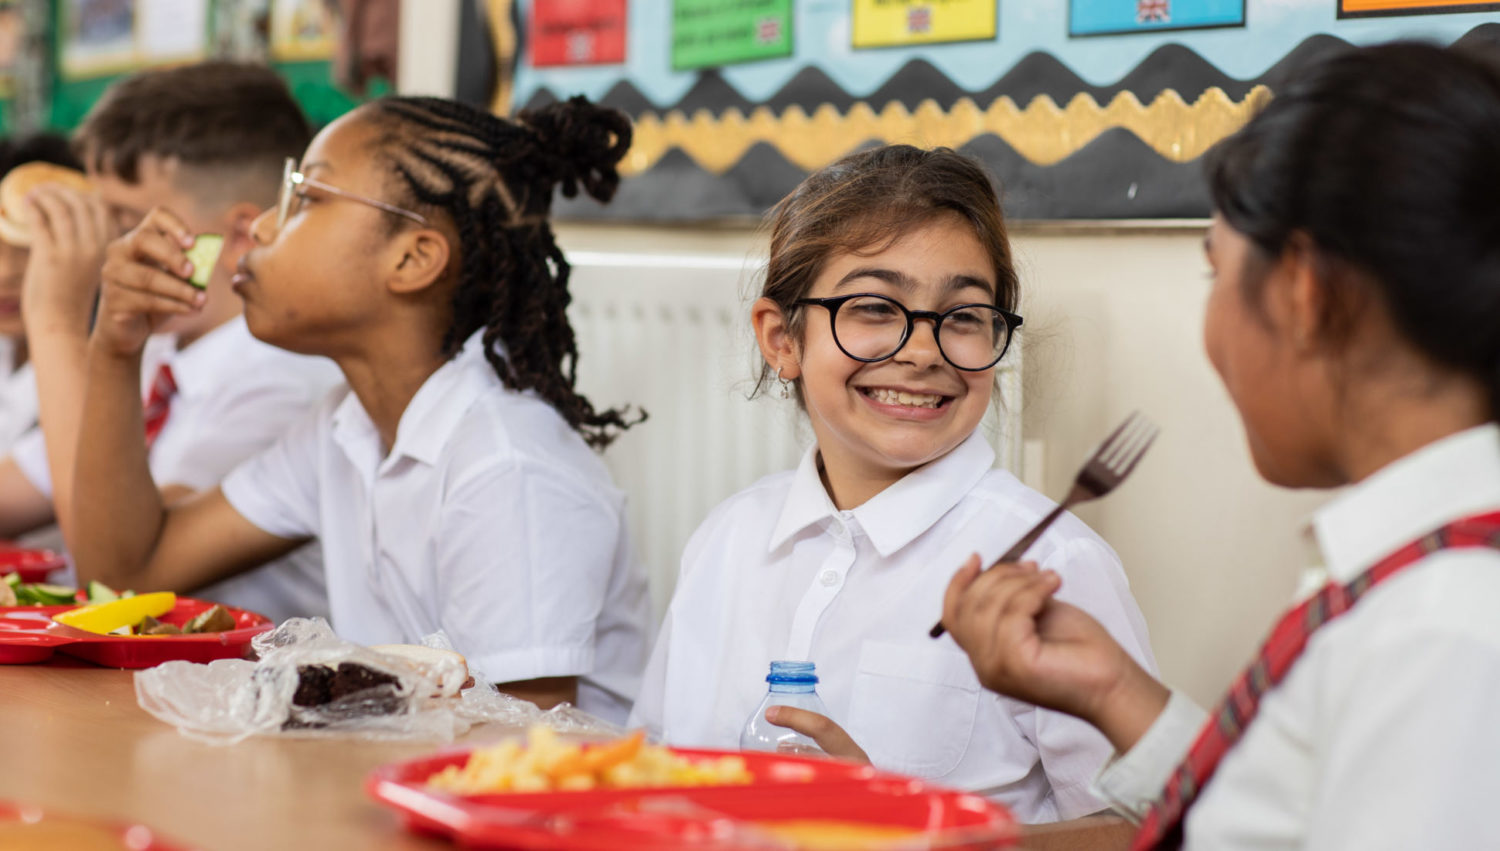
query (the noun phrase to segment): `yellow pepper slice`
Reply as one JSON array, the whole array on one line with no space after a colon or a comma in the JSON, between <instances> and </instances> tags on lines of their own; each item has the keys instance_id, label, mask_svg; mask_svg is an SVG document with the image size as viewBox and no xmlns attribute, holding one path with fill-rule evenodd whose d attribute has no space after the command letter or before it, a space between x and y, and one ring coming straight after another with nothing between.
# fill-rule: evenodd
<instances>
[{"instance_id":1,"label":"yellow pepper slice","mask_svg":"<svg viewBox=\"0 0 1500 851\"><path fill-rule=\"evenodd\" d=\"M107 634L122 627L133 626L148 616L158 617L172 610L177 602L173 592L153 592L104 603L85 606L55 615L53 619L59 623L93 633Z\"/></svg>"}]
</instances>

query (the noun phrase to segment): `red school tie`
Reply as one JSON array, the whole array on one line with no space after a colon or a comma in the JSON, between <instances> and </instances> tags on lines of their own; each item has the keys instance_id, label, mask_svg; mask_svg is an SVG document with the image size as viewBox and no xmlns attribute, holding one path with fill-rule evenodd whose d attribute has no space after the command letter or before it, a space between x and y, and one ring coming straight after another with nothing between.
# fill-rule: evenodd
<instances>
[{"instance_id":1,"label":"red school tie","mask_svg":"<svg viewBox=\"0 0 1500 851\"><path fill-rule=\"evenodd\" d=\"M1214 774L1224 755L1235 745L1257 713L1261 696L1283 680L1317 629L1350 610L1369 589L1431 553L1445 548L1500 547L1500 511L1458 520L1398 550L1345 585L1330 584L1283 616L1263 645L1257 658L1235 681L1224 699L1207 721L1185 758L1169 779L1160 797L1150 807L1131 846L1132 851L1179 848L1183 842L1182 826L1187 812Z\"/></svg>"},{"instance_id":2,"label":"red school tie","mask_svg":"<svg viewBox=\"0 0 1500 851\"><path fill-rule=\"evenodd\" d=\"M171 398L178 389L169 365L164 363L159 368L151 385L149 393L144 405L145 441L148 449L152 446L165 424L170 410Z\"/></svg>"}]
</instances>

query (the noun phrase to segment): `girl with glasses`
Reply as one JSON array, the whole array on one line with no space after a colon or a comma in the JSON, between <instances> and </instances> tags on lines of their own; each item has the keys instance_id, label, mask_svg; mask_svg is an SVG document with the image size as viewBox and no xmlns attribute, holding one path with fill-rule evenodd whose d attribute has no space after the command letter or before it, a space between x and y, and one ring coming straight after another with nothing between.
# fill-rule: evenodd
<instances>
[{"instance_id":1,"label":"girl with glasses","mask_svg":"<svg viewBox=\"0 0 1500 851\"><path fill-rule=\"evenodd\" d=\"M1103 809L1087 785L1110 752L1104 737L1071 717L986 693L953 640L927 638L956 554L978 549L997 558L1055 505L993 466L994 453L978 426L993 400L996 369L1019 326L1017 278L996 193L981 167L950 150L893 146L853 155L811 176L774 210L764 291L751 316L764 365L760 385L776 387L806 410L816 440L798 469L767 478L716 508L687 545L678 586L650 663L632 721L674 744L732 747L766 691L765 678L771 660L812 660L830 718L778 706L767 720L808 734L825 752L995 796L1028 823L1069 819ZM1052 527L1032 553L1066 577L1065 596L1104 622L1144 667L1153 666L1144 625L1116 556L1104 541L1071 515Z\"/></svg>"},{"instance_id":2,"label":"girl with glasses","mask_svg":"<svg viewBox=\"0 0 1500 851\"><path fill-rule=\"evenodd\" d=\"M626 117L576 98L506 120L445 99L391 98L366 104L325 128L285 175L280 203L254 221L251 247L233 280L252 334L285 349L333 358L349 384L278 443L240 466L217 488L185 504L162 505L146 474L142 456L137 362L147 333L167 317L197 310L183 249L193 238L180 221L158 209L112 250L89 357L91 380L80 460L76 561L80 577L129 588L195 587L246 569L316 537L324 548L332 625L344 638L363 643L412 642L441 628L487 679L546 708L566 700L621 721L633 699L644 658L646 602L643 574L629 556L621 496L595 453L629 422L620 410L599 411L573 389L576 350L566 314L569 269L547 222L554 190L609 200L619 183L615 166L631 143Z\"/></svg>"},{"instance_id":3,"label":"girl with glasses","mask_svg":"<svg viewBox=\"0 0 1500 851\"><path fill-rule=\"evenodd\" d=\"M1082 717L1102 731L1120 753L1097 783L1120 810L1142 821L1133 848L1256 849L1500 849L1499 793L1500 728L1491 711L1500 701L1500 271L1500 69L1493 52L1396 43L1347 51L1300 69L1262 113L1207 155L1207 177L1216 212L1204 246L1214 277L1204 320L1205 347L1242 419L1252 462L1267 481L1290 488L1344 488L1312 518L1327 582L1281 617L1255 659L1211 715L1160 683L1066 597L1067 581L1032 566L1006 566L979 576L973 562L954 579L942 617L990 689Z\"/></svg>"}]
</instances>

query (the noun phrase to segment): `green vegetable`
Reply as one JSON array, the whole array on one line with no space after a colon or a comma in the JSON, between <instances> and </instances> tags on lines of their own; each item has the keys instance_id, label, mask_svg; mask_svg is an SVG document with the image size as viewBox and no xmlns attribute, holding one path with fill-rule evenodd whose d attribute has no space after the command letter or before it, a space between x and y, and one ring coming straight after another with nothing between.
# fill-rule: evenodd
<instances>
[{"instance_id":1,"label":"green vegetable","mask_svg":"<svg viewBox=\"0 0 1500 851\"><path fill-rule=\"evenodd\" d=\"M5 574L4 581L13 588L21 584L19 573L14 572Z\"/></svg>"},{"instance_id":2,"label":"green vegetable","mask_svg":"<svg viewBox=\"0 0 1500 851\"><path fill-rule=\"evenodd\" d=\"M42 584L38 583L30 586L31 591L37 598L41 605L62 605L76 602L76 589L65 586Z\"/></svg>"},{"instance_id":3,"label":"green vegetable","mask_svg":"<svg viewBox=\"0 0 1500 851\"><path fill-rule=\"evenodd\" d=\"M87 599L89 603L97 603L114 601L120 598L120 595L112 589L100 582L96 581L89 581L87 588Z\"/></svg>"},{"instance_id":4,"label":"green vegetable","mask_svg":"<svg viewBox=\"0 0 1500 851\"><path fill-rule=\"evenodd\" d=\"M208 282L222 249L224 240L223 236L216 234L199 234L190 248L185 251L188 260L193 264L193 270L188 281L199 288L206 288Z\"/></svg>"}]
</instances>

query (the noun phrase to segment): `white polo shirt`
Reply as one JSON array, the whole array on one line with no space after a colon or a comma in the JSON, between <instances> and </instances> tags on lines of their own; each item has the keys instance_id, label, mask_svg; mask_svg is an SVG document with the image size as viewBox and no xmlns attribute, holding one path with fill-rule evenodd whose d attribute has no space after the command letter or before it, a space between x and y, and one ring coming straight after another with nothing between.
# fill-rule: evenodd
<instances>
[{"instance_id":1,"label":"white polo shirt","mask_svg":"<svg viewBox=\"0 0 1500 851\"><path fill-rule=\"evenodd\" d=\"M1257 717L1226 756L1185 820L1185 849L1500 849L1500 821L1494 817L1500 782L1494 759L1500 752L1500 725L1494 717L1500 702L1500 550L1481 547L1435 551L1369 591L1352 610L1317 631L1283 681L1263 696ZM1346 584L1397 549L1456 519L1500 510L1500 427L1489 424L1446 437L1400 459L1354 485L1316 513L1313 523L1331 581ZM1100 774L1098 788L1126 814L1139 815L1157 797L1202 728L1207 713L1176 692L1165 710L1139 742Z\"/></svg>"},{"instance_id":2,"label":"white polo shirt","mask_svg":"<svg viewBox=\"0 0 1500 851\"><path fill-rule=\"evenodd\" d=\"M278 439L342 380L342 374L331 360L294 354L254 339L242 318L232 319L178 351L171 335L152 336L143 357L143 384L147 391L160 363L169 363L178 389L172 398L168 417L147 458L154 481L161 487L180 485L203 491L216 485L231 469ZM287 617L326 615L328 611L321 557L317 544L309 544L283 558L245 574L189 592L194 595L263 613L279 622ZM38 428L21 439L11 452L19 468L38 490L51 498L52 486L43 434Z\"/></svg>"},{"instance_id":3,"label":"white polo shirt","mask_svg":"<svg viewBox=\"0 0 1500 851\"><path fill-rule=\"evenodd\" d=\"M318 536L324 545L333 626L343 638L360 643L411 642L442 628L474 668L494 683L554 676L580 676L579 707L611 720L623 720L638 687L645 651L648 604L643 571L630 555L622 496L600 459L550 405L534 394L507 390L485 359L477 331L458 356L431 375L408 404L388 454L371 419L352 393L337 394L275 445L231 474L223 484L223 493L243 517L271 534L291 538Z\"/></svg>"},{"instance_id":4,"label":"white polo shirt","mask_svg":"<svg viewBox=\"0 0 1500 851\"><path fill-rule=\"evenodd\" d=\"M1006 550L1055 505L1006 472L993 469L994 452L977 432L948 455L918 469L853 511L836 510L820 481L814 448L795 471L770 476L716 508L688 543L676 592L644 677L632 722L673 745L736 748L742 727L768 691L765 679L771 660L815 661L820 694L831 714L880 767L996 797L1028 823L1078 817L1105 808L1088 786L1112 750L1101 735L1082 721L995 695L981 687L966 656L948 635L934 642L927 633L941 614L943 594L953 574L973 551L990 561ZM1064 579L1058 597L1091 613L1143 664L1155 669L1145 626L1117 557L1107 544L1072 515L1063 515L1027 554Z\"/></svg>"},{"instance_id":5,"label":"white polo shirt","mask_svg":"<svg viewBox=\"0 0 1500 851\"><path fill-rule=\"evenodd\" d=\"M38 402L35 375L29 362L16 367L16 362L18 343L12 338L0 338L0 451L6 451L15 444L18 439L36 426L38 419Z\"/></svg>"}]
</instances>

